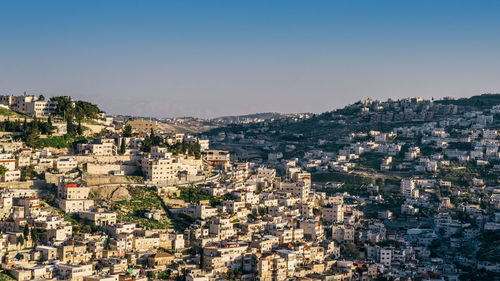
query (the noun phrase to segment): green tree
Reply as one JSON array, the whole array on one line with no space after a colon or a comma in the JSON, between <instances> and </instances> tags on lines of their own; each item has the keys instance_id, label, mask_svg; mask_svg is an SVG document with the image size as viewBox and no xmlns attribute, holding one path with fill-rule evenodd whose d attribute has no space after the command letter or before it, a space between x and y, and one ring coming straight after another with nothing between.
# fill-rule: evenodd
<instances>
[{"instance_id":1,"label":"green tree","mask_svg":"<svg viewBox=\"0 0 500 281\"><path fill-rule=\"evenodd\" d=\"M125 140L126 139L122 138L120 146L120 153L121 155L125 154L126 150Z\"/></svg>"},{"instance_id":2,"label":"green tree","mask_svg":"<svg viewBox=\"0 0 500 281\"><path fill-rule=\"evenodd\" d=\"M36 175L33 164L25 167L24 166L21 170L21 181L25 181L29 179L31 179L36 176Z\"/></svg>"},{"instance_id":3,"label":"green tree","mask_svg":"<svg viewBox=\"0 0 500 281\"><path fill-rule=\"evenodd\" d=\"M34 119L31 123L24 137L24 140L27 146L32 147L37 147L38 145L39 138L40 134L38 121L35 117Z\"/></svg>"},{"instance_id":4,"label":"green tree","mask_svg":"<svg viewBox=\"0 0 500 281\"><path fill-rule=\"evenodd\" d=\"M79 119L77 129L76 131L79 136L83 135L83 129L82 127L81 122Z\"/></svg>"},{"instance_id":5,"label":"green tree","mask_svg":"<svg viewBox=\"0 0 500 281\"><path fill-rule=\"evenodd\" d=\"M127 126L124 126L122 134L123 137L131 137L132 135L132 127L129 125L125 125Z\"/></svg>"},{"instance_id":6,"label":"green tree","mask_svg":"<svg viewBox=\"0 0 500 281\"><path fill-rule=\"evenodd\" d=\"M38 230L36 228L32 228L31 231L31 236L32 242L33 240L36 244L39 240Z\"/></svg>"},{"instance_id":7,"label":"green tree","mask_svg":"<svg viewBox=\"0 0 500 281\"><path fill-rule=\"evenodd\" d=\"M194 153L195 159L200 159L201 157L201 146L199 141L198 139L194 145Z\"/></svg>"},{"instance_id":8,"label":"green tree","mask_svg":"<svg viewBox=\"0 0 500 281\"><path fill-rule=\"evenodd\" d=\"M25 142L27 146L32 147L37 147L39 139L39 131L34 129L33 129L26 135Z\"/></svg>"},{"instance_id":9,"label":"green tree","mask_svg":"<svg viewBox=\"0 0 500 281\"><path fill-rule=\"evenodd\" d=\"M150 131L151 145L153 146L157 146L161 144L162 142L162 138L160 136L156 136L154 131L152 127Z\"/></svg>"},{"instance_id":10,"label":"green tree","mask_svg":"<svg viewBox=\"0 0 500 281\"><path fill-rule=\"evenodd\" d=\"M4 165L0 165L0 177L1 177L3 178L8 170Z\"/></svg>"},{"instance_id":11,"label":"green tree","mask_svg":"<svg viewBox=\"0 0 500 281\"><path fill-rule=\"evenodd\" d=\"M155 273L152 271L148 271L147 273L147 277L150 279L155 279L156 277Z\"/></svg>"},{"instance_id":12,"label":"green tree","mask_svg":"<svg viewBox=\"0 0 500 281\"><path fill-rule=\"evenodd\" d=\"M43 134L51 135L55 129L56 128L52 125L51 121L47 121L49 122L39 122L38 124L40 132Z\"/></svg>"},{"instance_id":13,"label":"green tree","mask_svg":"<svg viewBox=\"0 0 500 281\"><path fill-rule=\"evenodd\" d=\"M202 246L200 249L200 267L204 272L205 268L205 263L204 250Z\"/></svg>"},{"instance_id":14,"label":"green tree","mask_svg":"<svg viewBox=\"0 0 500 281\"><path fill-rule=\"evenodd\" d=\"M18 246L20 244L22 247L24 244L25 240L23 236L20 236L17 241Z\"/></svg>"},{"instance_id":15,"label":"green tree","mask_svg":"<svg viewBox=\"0 0 500 281\"><path fill-rule=\"evenodd\" d=\"M182 140L181 145L181 153L184 154L186 153L186 144L184 140Z\"/></svg>"},{"instance_id":16,"label":"green tree","mask_svg":"<svg viewBox=\"0 0 500 281\"><path fill-rule=\"evenodd\" d=\"M0 123L0 131L13 132L24 132L26 131L20 121L17 120L15 121L4 120L4 122Z\"/></svg>"},{"instance_id":17,"label":"green tree","mask_svg":"<svg viewBox=\"0 0 500 281\"><path fill-rule=\"evenodd\" d=\"M82 101L79 101L75 102L75 116L78 120L87 119L94 119L98 118L98 115L101 111L97 105L88 102Z\"/></svg>"},{"instance_id":18,"label":"green tree","mask_svg":"<svg viewBox=\"0 0 500 281\"><path fill-rule=\"evenodd\" d=\"M150 152L152 145L152 141L151 136L147 135L144 139L143 143L141 147L141 150L144 152Z\"/></svg>"},{"instance_id":19,"label":"green tree","mask_svg":"<svg viewBox=\"0 0 500 281\"><path fill-rule=\"evenodd\" d=\"M23 235L25 239L28 239L30 232L30 230L28 224L26 224L23 231Z\"/></svg>"},{"instance_id":20,"label":"green tree","mask_svg":"<svg viewBox=\"0 0 500 281\"><path fill-rule=\"evenodd\" d=\"M45 99L44 95L39 95L39 96L38 100L41 101L45 101Z\"/></svg>"},{"instance_id":21,"label":"green tree","mask_svg":"<svg viewBox=\"0 0 500 281\"><path fill-rule=\"evenodd\" d=\"M67 120L67 134L72 137L75 137L77 134L77 128L73 123L71 120Z\"/></svg>"},{"instance_id":22,"label":"green tree","mask_svg":"<svg viewBox=\"0 0 500 281\"><path fill-rule=\"evenodd\" d=\"M52 97L50 100L56 104L56 106L55 110L56 114L62 117L67 121L72 120L75 113L73 102L70 97L62 96L58 96L56 97Z\"/></svg>"},{"instance_id":23,"label":"green tree","mask_svg":"<svg viewBox=\"0 0 500 281\"><path fill-rule=\"evenodd\" d=\"M170 271L164 271L166 272L162 272L158 274L158 278L161 279L166 280L170 278Z\"/></svg>"},{"instance_id":24,"label":"green tree","mask_svg":"<svg viewBox=\"0 0 500 281\"><path fill-rule=\"evenodd\" d=\"M23 125L23 129L22 127L23 131L27 131L28 129L27 117L25 117L24 120Z\"/></svg>"}]
</instances>

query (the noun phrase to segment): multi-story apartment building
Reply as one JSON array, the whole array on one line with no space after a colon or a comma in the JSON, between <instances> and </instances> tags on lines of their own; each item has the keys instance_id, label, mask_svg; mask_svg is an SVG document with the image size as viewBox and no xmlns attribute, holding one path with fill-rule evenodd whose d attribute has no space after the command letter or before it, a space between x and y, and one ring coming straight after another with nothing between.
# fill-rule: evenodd
<instances>
[{"instance_id":1,"label":"multi-story apartment building","mask_svg":"<svg viewBox=\"0 0 500 281\"><path fill-rule=\"evenodd\" d=\"M145 179L146 180L154 182L167 182L172 180L177 177L177 170L173 161L169 156L168 158L154 159L143 159L142 163L142 169L144 173Z\"/></svg>"},{"instance_id":2,"label":"multi-story apartment building","mask_svg":"<svg viewBox=\"0 0 500 281\"><path fill-rule=\"evenodd\" d=\"M323 239L325 235L323 227L321 223L317 221L313 220L305 220L300 222L300 228L304 230L304 237L306 237L312 240L316 241L320 241Z\"/></svg>"},{"instance_id":3,"label":"multi-story apartment building","mask_svg":"<svg viewBox=\"0 0 500 281\"><path fill-rule=\"evenodd\" d=\"M411 179L405 179L401 181L400 188L400 194L408 198L415 198L419 196L419 192L417 188L416 187L415 180Z\"/></svg>"},{"instance_id":4,"label":"multi-story apartment building","mask_svg":"<svg viewBox=\"0 0 500 281\"><path fill-rule=\"evenodd\" d=\"M225 272L229 269L233 269L240 268L242 263L241 260L248 247L246 243L232 242L225 242L203 247L204 252L206 267L207 270L211 270L214 272Z\"/></svg>"},{"instance_id":5,"label":"multi-story apartment building","mask_svg":"<svg viewBox=\"0 0 500 281\"><path fill-rule=\"evenodd\" d=\"M79 184L75 183L68 183L63 177L59 183L57 193L57 200L61 209L66 212L76 212L89 211L94 205L93 200L88 200L90 190L88 187L84 187Z\"/></svg>"},{"instance_id":6,"label":"multi-story apartment building","mask_svg":"<svg viewBox=\"0 0 500 281\"><path fill-rule=\"evenodd\" d=\"M6 105L13 110L32 117L44 117L49 115L54 114L56 107L56 103L50 101L40 100L34 95L13 96L7 95L9 96L0 96L0 104Z\"/></svg>"},{"instance_id":7,"label":"multi-story apartment building","mask_svg":"<svg viewBox=\"0 0 500 281\"><path fill-rule=\"evenodd\" d=\"M61 263L56 266L58 270L60 276L67 280L83 280L83 278L87 276L91 276L93 273L92 264L83 265L61 264Z\"/></svg>"},{"instance_id":8,"label":"multi-story apartment building","mask_svg":"<svg viewBox=\"0 0 500 281\"><path fill-rule=\"evenodd\" d=\"M230 160L230 154L228 151L216 150L207 150L203 152L204 159L208 162L215 167L226 168L229 166Z\"/></svg>"},{"instance_id":9,"label":"multi-story apartment building","mask_svg":"<svg viewBox=\"0 0 500 281\"><path fill-rule=\"evenodd\" d=\"M88 222L93 225L98 226L103 226L115 224L117 222L117 218L115 213L113 212L79 212L79 214L80 218Z\"/></svg>"},{"instance_id":10,"label":"multi-story apartment building","mask_svg":"<svg viewBox=\"0 0 500 281\"><path fill-rule=\"evenodd\" d=\"M101 139L93 143L86 143L78 144L77 147L78 153L86 155L105 156L112 156L117 154L117 147L116 147L114 139Z\"/></svg>"},{"instance_id":11,"label":"multi-story apartment building","mask_svg":"<svg viewBox=\"0 0 500 281\"><path fill-rule=\"evenodd\" d=\"M60 158L55 162L55 166L59 172L66 172L75 169L77 166L78 162L72 158Z\"/></svg>"},{"instance_id":12,"label":"multi-story apartment building","mask_svg":"<svg viewBox=\"0 0 500 281\"><path fill-rule=\"evenodd\" d=\"M325 221L335 223L340 223L344 221L344 217L343 206L342 204L329 204L323 208L323 217Z\"/></svg>"},{"instance_id":13,"label":"multi-story apartment building","mask_svg":"<svg viewBox=\"0 0 500 281\"><path fill-rule=\"evenodd\" d=\"M258 261L257 268L258 276L258 280L265 281L278 281L287 280L287 263L285 259L278 254L274 253L264 253Z\"/></svg>"}]
</instances>

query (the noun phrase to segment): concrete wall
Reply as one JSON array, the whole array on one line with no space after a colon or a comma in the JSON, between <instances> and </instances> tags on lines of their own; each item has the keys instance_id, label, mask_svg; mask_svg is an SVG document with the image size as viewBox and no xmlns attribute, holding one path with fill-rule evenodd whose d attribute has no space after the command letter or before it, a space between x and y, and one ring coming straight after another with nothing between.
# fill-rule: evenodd
<instances>
[{"instance_id":1,"label":"concrete wall","mask_svg":"<svg viewBox=\"0 0 500 281\"><path fill-rule=\"evenodd\" d=\"M49 184L47 184L45 180L31 180L29 181L21 181L5 182L1 182L0 185L1 188L24 189L33 189L46 188L52 186Z\"/></svg>"},{"instance_id":2,"label":"concrete wall","mask_svg":"<svg viewBox=\"0 0 500 281\"><path fill-rule=\"evenodd\" d=\"M91 163L87 163L87 172L92 175L105 175L109 174L114 171L122 171L127 175L131 175L138 171L141 171L139 167L135 165L115 164L103 164Z\"/></svg>"},{"instance_id":3,"label":"concrete wall","mask_svg":"<svg viewBox=\"0 0 500 281\"><path fill-rule=\"evenodd\" d=\"M105 156L88 156L79 155L70 157L74 158L79 164L84 163L90 163L107 164L126 163L135 164L137 160L138 160L142 157L138 155L127 155Z\"/></svg>"},{"instance_id":4,"label":"concrete wall","mask_svg":"<svg viewBox=\"0 0 500 281\"><path fill-rule=\"evenodd\" d=\"M134 183L134 181L133 180L126 176L116 176L112 175L108 176L101 175L97 176L88 175L84 175L82 180L86 182L88 186L98 185L119 184L123 184Z\"/></svg>"},{"instance_id":5,"label":"concrete wall","mask_svg":"<svg viewBox=\"0 0 500 281\"><path fill-rule=\"evenodd\" d=\"M59 181L58 181L60 177L64 175L66 177L73 178L77 178L75 177L79 176L79 172L77 172L66 174L54 174L47 172L44 173L45 177L45 181L49 184L53 184L58 185Z\"/></svg>"}]
</instances>

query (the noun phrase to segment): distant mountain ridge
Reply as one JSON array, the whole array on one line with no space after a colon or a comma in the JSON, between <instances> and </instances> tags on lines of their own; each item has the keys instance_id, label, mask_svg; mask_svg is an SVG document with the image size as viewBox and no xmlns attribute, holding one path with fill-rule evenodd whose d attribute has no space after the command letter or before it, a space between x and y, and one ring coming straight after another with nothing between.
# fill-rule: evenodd
<instances>
[{"instance_id":1,"label":"distant mountain ridge","mask_svg":"<svg viewBox=\"0 0 500 281\"><path fill-rule=\"evenodd\" d=\"M491 107L496 105L500 105L500 93L485 93L485 94L474 96L467 98L451 99L447 98L435 101L436 103L445 104L451 104L459 106L468 107L479 109L483 109Z\"/></svg>"},{"instance_id":2,"label":"distant mountain ridge","mask_svg":"<svg viewBox=\"0 0 500 281\"><path fill-rule=\"evenodd\" d=\"M262 113L258 113L241 115L227 116L223 116L210 119L211 121L220 122L235 122L244 120L257 119L267 120L274 119L291 117L302 114L310 114L308 113L288 113L268 112L264 112Z\"/></svg>"},{"instance_id":3,"label":"distant mountain ridge","mask_svg":"<svg viewBox=\"0 0 500 281\"><path fill-rule=\"evenodd\" d=\"M384 101L380 101L368 99L350 104L344 107L318 114L314 114L309 118L300 119L286 118L276 119L268 125L273 129L281 131L280 135L302 135L302 138L314 139L315 138L326 138L339 137L349 132L353 132L365 130L368 128L381 131L389 131L402 122L426 122L452 114L456 110L459 112L484 110L500 104L500 94L483 94L465 98L445 98L438 100L428 100L417 98L409 98L396 100L390 99ZM259 125L250 123L248 124L227 124L227 126L220 126L205 133L211 135L224 131L238 132L253 129ZM409 107L412 103L419 104L415 113L416 117L410 117L410 119L405 119L408 115L399 104L407 104ZM391 120L377 119L376 117L385 115L398 114L402 116L400 121L395 115ZM430 105L432 114L419 116L420 112L425 112ZM371 111L370 107L375 108L377 104L385 107L379 111ZM398 108L391 107L391 103L396 104Z\"/></svg>"}]
</instances>

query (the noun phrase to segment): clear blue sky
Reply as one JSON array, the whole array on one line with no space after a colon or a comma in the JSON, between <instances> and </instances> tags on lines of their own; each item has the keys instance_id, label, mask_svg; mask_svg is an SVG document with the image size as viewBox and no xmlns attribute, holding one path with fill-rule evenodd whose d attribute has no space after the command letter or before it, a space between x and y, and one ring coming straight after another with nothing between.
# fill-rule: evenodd
<instances>
[{"instance_id":1,"label":"clear blue sky","mask_svg":"<svg viewBox=\"0 0 500 281\"><path fill-rule=\"evenodd\" d=\"M429 97L466 96L488 92L500 92L500 1L379 1L249 0L207 1L124 1L96 0L66 1L21 1L0 2L0 94L28 93L51 95L67 95L97 103L109 113L149 116L196 116L203 117L273 111L286 112L324 112L367 97L382 99L415 96Z\"/></svg>"}]
</instances>

